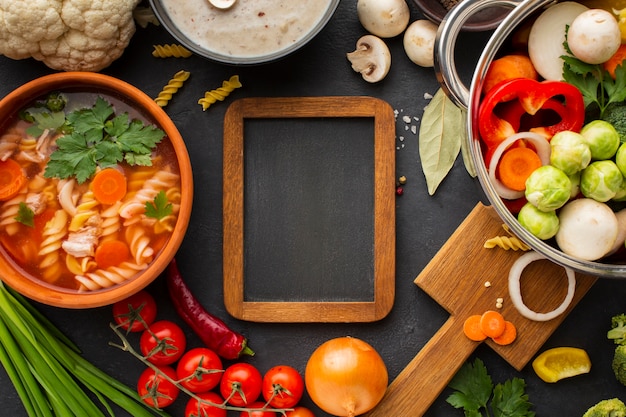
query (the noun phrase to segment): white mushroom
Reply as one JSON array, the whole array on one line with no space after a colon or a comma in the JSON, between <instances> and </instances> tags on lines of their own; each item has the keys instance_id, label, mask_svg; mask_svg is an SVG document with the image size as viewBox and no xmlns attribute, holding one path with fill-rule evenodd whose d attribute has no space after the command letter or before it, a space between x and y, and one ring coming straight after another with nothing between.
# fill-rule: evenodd
<instances>
[{"instance_id":1,"label":"white mushroom","mask_svg":"<svg viewBox=\"0 0 626 417\"><path fill-rule=\"evenodd\" d=\"M597 260L606 255L612 249L618 234L618 221L612 209L606 204L587 198L581 198L570 202L563 207L559 214L559 229L556 235L556 241L559 247L564 253L583 260Z\"/></svg>"},{"instance_id":2,"label":"white mushroom","mask_svg":"<svg viewBox=\"0 0 626 417\"><path fill-rule=\"evenodd\" d=\"M410 10L405 0L357 0L357 13L359 21L368 32L377 36L384 38L388 38L396 36L402 33L406 28L409 22L410 16Z\"/></svg>"},{"instance_id":3,"label":"white mushroom","mask_svg":"<svg viewBox=\"0 0 626 417\"><path fill-rule=\"evenodd\" d=\"M438 27L436 24L428 20L422 19L414 22L409 25L405 32L403 40L403 44L406 54L413 63L423 67L434 67L434 45Z\"/></svg>"},{"instance_id":4,"label":"white mushroom","mask_svg":"<svg viewBox=\"0 0 626 417\"><path fill-rule=\"evenodd\" d=\"M616 239L614 244L608 254L612 254L618 251L619 249L624 248L626 240L626 209L623 209L615 213L617 219L618 225L618 230Z\"/></svg>"},{"instance_id":5,"label":"white mushroom","mask_svg":"<svg viewBox=\"0 0 626 417\"><path fill-rule=\"evenodd\" d=\"M567 36L568 44L573 54L582 61L591 64L600 64L612 57L621 45L621 34L618 23L614 15L607 11L602 9L590 9L577 16L570 26Z\"/></svg>"},{"instance_id":6,"label":"white mushroom","mask_svg":"<svg viewBox=\"0 0 626 417\"><path fill-rule=\"evenodd\" d=\"M358 40L356 44L356 50L347 54L347 58L351 62L353 70L361 74L363 79L371 83L377 82L383 79L389 71L391 64L391 54L387 46L383 40L373 35L365 35Z\"/></svg>"}]
</instances>

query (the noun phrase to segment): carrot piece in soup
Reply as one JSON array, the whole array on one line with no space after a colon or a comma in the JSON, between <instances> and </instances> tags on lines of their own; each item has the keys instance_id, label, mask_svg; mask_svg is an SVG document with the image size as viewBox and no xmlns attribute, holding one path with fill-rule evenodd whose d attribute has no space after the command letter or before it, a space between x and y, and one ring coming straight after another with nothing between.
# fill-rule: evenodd
<instances>
[{"instance_id":1,"label":"carrot piece in soup","mask_svg":"<svg viewBox=\"0 0 626 417\"><path fill-rule=\"evenodd\" d=\"M128 246L125 242L117 240L107 240L98 245L95 252L95 260L99 268L105 269L112 266L117 266L131 258L130 257L130 251Z\"/></svg>"},{"instance_id":2,"label":"carrot piece in soup","mask_svg":"<svg viewBox=\"0 0 626 417\"><path fill-rule=\"evenodd\" d=\"M537 153L533 149L522 147L516 147L508 150L503 154L498 164L497 173L501 182L509 188L517 191L521 191L525 190L525 183L530 174L543 165Z\"/></svg>"},{"instance_id":3,"label":"carrot piece in soup","mask_svg":"<svg viewBox=\"0 0 626 417\"><path fill-rule=\"evenodd\" d=\"M525 55L517 54L512 54L510 55L506 55L493 61L490 65L483 81L483 87L482 92L485 93L501 81L517 78L528 78L536 80L538 79L538 74L529 57Z\"/></svg>"},{"instance_id":4,"label":"carrot piece in soup","mask_svg":"<svg viewBox=\"0 0 626 417\"><path fill-rule=\"evenodd\" d=\"M19 163L12 159L8 159L4 161L0 161L0 201L5 201L15 196L26 183L27 179Z\"/></svg>"},{"instance_id":5,"label":"carrot piece in soup","mask_svg":"<svg viewBox=\"0 0 626 417\"><path fill-rule=\"evenodd\" d=\"M116 169L112 168L105 168L97 173L94 177L91 183L91 187L95 197L101 204L113 204L122 199L126 195L127 189L127 182L123 173Z\"/></svg>"},{"instance_id":6,"label":"carrot piece in soup","mask_svg":"<svg viewBox=\"0 0 626 417\"><path fill-rule=\"evenodd\" d=\"M482 331L480 327L480 323L481 315L470 315L465 321L463 327L463 331L466 336L471 340L476 341L484 341L487 337Z\"/></svg>"},{"instance_id":7,"label":"carrot piece in soup","mask_svg":"<svg viewBox=\"0 0 626 417\"><path fill-rule=\"evenodd\" d=\"M500 336L504 333L505 329L505 321L503 316L499 312L491 310L487 310L481 315L480 322L480 328L483 333L488 337L492 338L496 338Z\"/></svg>"}]
</instances>

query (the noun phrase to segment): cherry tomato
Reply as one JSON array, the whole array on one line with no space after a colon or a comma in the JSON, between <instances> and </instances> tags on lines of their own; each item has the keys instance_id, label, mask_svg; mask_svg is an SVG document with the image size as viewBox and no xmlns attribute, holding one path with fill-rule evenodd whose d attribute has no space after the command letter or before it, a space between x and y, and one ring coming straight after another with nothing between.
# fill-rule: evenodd
<instances>
[{"instance_id":1,"label":"cherry tomato","mask_svg":"<svg viewBox=\"0 0 626 417\"><path fill-rule=\"evenodd\" d=\"M192 392L197 393L208 391L216 387L219 383L222 376L223 367L222 362L218 355L213 351L204 347L199 347L191 349L182 355L179 361L176 369L177 375L181 385Z\"/></svg>"},{"instance_id":2,"label":"cherry tomato","mask_svg":"<svg viewBox=\"0 0 626 417\"><path fill-rule=\"evenodd\" d=\"M157 305L152 295L145 290L141 290L135 294L123 300L114 303L112 309L115 322L122 328L131 332L139 332L145 330L149 325L153 323L157 315Z\"/></svg>"},{"instance_id":3,"label":"cherry tomato","mask_svg":"<svg viewBox=\"0 0 626 417\"><path fill-rule=\"evenodd\" d=\"M296 407L291 411L286 412L286 417L315 417L314 413L310 410L304 407L300 406Z\"/></svg>"},{"instance_id":4,"label":"cherry tomato","mask_svg":"<svg viewBox=\"0 0 626 417\"><path fill-rule=\"evenodd\" d=\"M304 392L304 382L302 377L296 369L287 365L279 365L273 367L266 372L263 378L262 385L262 393L264 398L272 407L279 408L292 408L299 402Z\"/></svg>"},{"instance_id":5,"label":"cherry tomato","mask_svg":"<svg viewBox=\"0 0 626 417\"><path fill-rule=\"evenodd\" d=\"M204 402L200 402L195 398L191 398L188 402L185 408L185 417L227 417L227 409L216 407ZM214 392L205 392L197 395L201 400L208 401L214 404L223 404L224 401L220 395Z\"/></svg>"},{"instance_id":6,"label":"cherry tomato","mask_svg":"<svg viewBox=\"0 0 626 417\"><path fill-rule=\"evenodd\" d=\"M224 372L220 384L220 394L232 405L241 407L254 402L258 399L261 393L262 381L262 376L258 370L252 365L243 362L230 365Z\"/></svg>"},{"instance_id":7,"label":"cherry tomato","mask_svg":"<svg viewBox=\"0 0 626 417\"><path fill-rule=\"evenodd\" d=\"M240 417L276 417L278 414L272 411L263 411L258 410L254 411L240 411ZM247 406L246 408L252 409L256 408L260 409L267 406L263 402L257 401Z\"/></svg>"},{"instance_id":8,"label":"cherry tomato","mask_svg":"<svg viewBox=\"0 0 626 417\"><path fill-rule=\"evenodd\" d=\"M169 365L174 363L184 354L186 346L186 337L182 329L175 323L165 320L161 320L155 322L146 329L142 334L140 338L140 350L147 360L156 365Z\"/></svg>"},{"instance_id":9,"label":"cherry tomato","mask_svg":"<svg viewBox=\"0 0 626 417\"><path fill-rule=\"evenodd\" d=\"M138 380L137 387L137 391L139 395L145 403L153 407L163 408L172 404L176 399L179 393L179 388L165 377L163 374L175 381L176 379L176 373L174 369L168 366L163 366L158 368L164 374L157 373L151 368L148 368L142 372Z\"/></svg>"}]
</instances>

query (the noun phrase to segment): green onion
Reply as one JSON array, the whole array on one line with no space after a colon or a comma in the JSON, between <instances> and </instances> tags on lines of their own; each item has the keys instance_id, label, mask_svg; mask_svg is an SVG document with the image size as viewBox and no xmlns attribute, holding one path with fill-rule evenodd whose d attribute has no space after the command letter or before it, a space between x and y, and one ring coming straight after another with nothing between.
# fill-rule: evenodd
<instances>
[{"instance_id":1,"label":"green onion","mask_svg":"<svg viewBox=\"0 0 626 417\"><path fill-rule=\"evenodd\" d=\"M24 406L29 417L59 417L88 416L93 417L115 415L109 401L136 417L170 416L163 411L152 408L143 402L136 391L110 376L82 357L78 349L69 339L22 296L0 282L0 360L15 388Z\"/></svg>"}]
</instances>

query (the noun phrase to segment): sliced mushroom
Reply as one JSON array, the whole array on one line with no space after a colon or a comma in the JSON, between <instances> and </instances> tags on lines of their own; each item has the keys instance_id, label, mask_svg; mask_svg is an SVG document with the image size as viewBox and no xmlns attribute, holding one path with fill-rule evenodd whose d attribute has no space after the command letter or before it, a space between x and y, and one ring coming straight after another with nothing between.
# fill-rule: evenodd
<instances>
[{"instance_id":1,"label":"sliced mushroom","mask_svg":"<svg viewBox=\"0 0 626 417\"><path fill-rule=\"evenodd\" d=\"M358 40L356 44L356 50L347 54L347 58L351 62L353 71L361 73L363 79L371 83L377 82L383 79L389 71L391 64L391 54L387 46L383 40L373 35L365 35Z\"/></svg>"}]
</instances>

